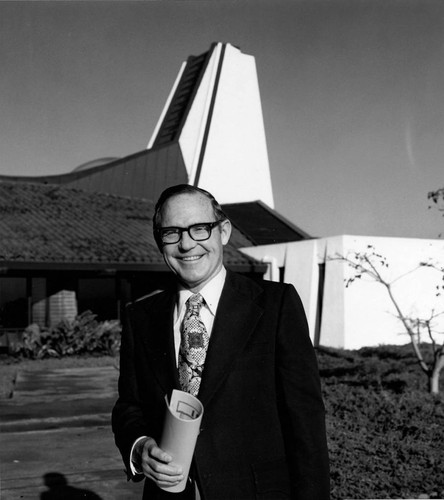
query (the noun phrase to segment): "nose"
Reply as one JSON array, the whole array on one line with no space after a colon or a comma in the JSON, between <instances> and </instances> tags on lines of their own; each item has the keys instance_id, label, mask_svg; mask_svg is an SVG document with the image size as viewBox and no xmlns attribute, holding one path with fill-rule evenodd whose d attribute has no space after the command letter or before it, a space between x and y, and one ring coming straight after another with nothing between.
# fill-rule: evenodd
<instances>
[{"instance_id":1,"label":"nose","mask_svg":"<svg viewBox=\"0 0 444 500\"><path fill-rule=\"evenodd\" d=\"M195 247L196 245L196 241L191 238L187 231L183 231L182 234L179 244L179 248L183 251L187 251Z\"/></svg>"}]
</instances>

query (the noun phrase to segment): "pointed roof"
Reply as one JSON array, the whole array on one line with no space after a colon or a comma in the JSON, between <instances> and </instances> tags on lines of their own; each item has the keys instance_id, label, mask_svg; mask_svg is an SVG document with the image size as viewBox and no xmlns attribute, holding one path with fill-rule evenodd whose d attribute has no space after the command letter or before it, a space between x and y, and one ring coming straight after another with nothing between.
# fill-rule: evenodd
<instances>
[{"instance_id":1,"label":"pointed roof","mask_svg":"<svg viewBox=\"0 0 444 500\"><path fill-rule=\"evenodd\" d=\"M182 65L147 148L156 147L177 142L180 146L188 176L188 183L209 190L222 203L253 201L259 198L270 206L274 205L262 109L255 60L253 56L241 53L240 49L228 43L213 43L209 51L197 56L190 56Z\"/></svg>"}]
</instances>

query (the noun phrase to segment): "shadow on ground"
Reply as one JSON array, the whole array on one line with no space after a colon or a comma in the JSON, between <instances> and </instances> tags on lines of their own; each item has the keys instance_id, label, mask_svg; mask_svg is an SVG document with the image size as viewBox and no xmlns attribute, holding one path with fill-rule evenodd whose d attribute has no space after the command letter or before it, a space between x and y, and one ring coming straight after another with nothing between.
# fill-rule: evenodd
<instances>
[{"instance_id":1,"label":"shadow on ground","mask_svg":"<svg viewBox=\"0 0 444 500\"><path fill-rule=\"evenodd\" d=\"M65 476L58 472L50 472L43 475L44 486L48 489L40 494L40 500L102 500L101 497L92 491L75 487L69 485Z\"/></svg>"}]
</instances>

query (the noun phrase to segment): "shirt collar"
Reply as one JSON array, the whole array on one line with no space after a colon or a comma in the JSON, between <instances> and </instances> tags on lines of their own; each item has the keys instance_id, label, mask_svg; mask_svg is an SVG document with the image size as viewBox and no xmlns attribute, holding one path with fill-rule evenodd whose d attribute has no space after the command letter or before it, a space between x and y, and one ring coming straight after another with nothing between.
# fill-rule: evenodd
<instances>
[{"instance_id":1,"label":"shirt collar","mask_svg":"<svg viewBox=\"0 0 444 500\"><path fill-rule=\"evenodd\" d=\"M225 281L226 275L226 269L222 266L221 270L198 292L202 295L208 308L214 317L220 298ZM179 315L189 297L195 294L181 285L179 285L178 292L178 307Z\"/></svg>"}]
</instances>

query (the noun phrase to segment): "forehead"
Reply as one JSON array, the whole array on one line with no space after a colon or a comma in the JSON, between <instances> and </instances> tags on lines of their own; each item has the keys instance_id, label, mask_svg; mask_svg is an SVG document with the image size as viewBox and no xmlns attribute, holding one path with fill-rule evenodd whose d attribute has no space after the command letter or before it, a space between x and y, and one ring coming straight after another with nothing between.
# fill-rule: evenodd
<instances>
[{"instance_id":1,"label":"forehead","mask_svg":"<svg viewBox=\"0 0 444 500\"><path fill-rule=\"evenodd\" d=\"M192 224L202 222L210 222L214 220L213 208L210 199L199 193L194 194L190 193L180 194L168 199L162 208L161 215L161 226L180 226L185 227Z\"/></svg>"}]
</instances>

